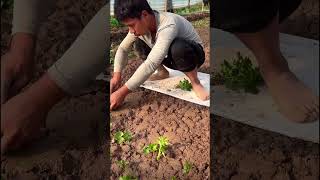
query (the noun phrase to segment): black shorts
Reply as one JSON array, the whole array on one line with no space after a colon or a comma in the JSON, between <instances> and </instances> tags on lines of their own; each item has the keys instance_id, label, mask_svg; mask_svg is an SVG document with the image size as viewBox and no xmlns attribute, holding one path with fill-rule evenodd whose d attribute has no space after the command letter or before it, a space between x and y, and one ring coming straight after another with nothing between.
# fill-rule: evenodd
<instances>
[{"instance_id":1,"label":"black shorts","mask_svg":"<svg viewBox=\"0 0 320 180\"><path fill-rule=\"evenodd\" d=\"M298 8L302 0L270 0L266 1L254 0L215 0L211 7L211 16L210 26L216 28L224 30L229 32L246 33L251 33L259 31L268 25L279 12L279 22L282 22L284 20Z\"/></svg>"},{"instance_id":2,"label":"black shorts","mask_svg":"<svg viewBox=\"0 0 320 180\"><path fill-rule=\"evenodd\" d=\"M169 48L169 50L167 56L162 62L163 65L171 69L178 70L184 72L188 72L200 67L204 62L205 60L205 54L203 49L201 45L195 42L186 40L181 38L178 38L174 39ZM150 53L151 49L145 42L139 39L134 42L133 48L134 46L134 50L138 55L139 57L145 60L149 53Z\"/></svg>"}]
</instances>

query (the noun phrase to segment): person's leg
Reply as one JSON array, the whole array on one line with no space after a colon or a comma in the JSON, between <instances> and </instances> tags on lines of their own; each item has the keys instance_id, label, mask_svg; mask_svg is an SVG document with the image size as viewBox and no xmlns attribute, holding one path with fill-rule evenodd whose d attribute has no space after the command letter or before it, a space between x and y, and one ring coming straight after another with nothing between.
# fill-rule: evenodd
<instances>
[{"instance_id":1,"label":"person's leg","mask_svg":"<svg viewBox=\"0 0 320 180\"><path fill-rule=\"evenodd\" d=\"M176 38L172 43L170 47L168 55L168 59L164 64L164 65L177 70L184 72L184 73L189 79L192 85L192 88L195 93L198 97L199 99L204 100L208 100L209 98L209 94L201 84L197 74L198 70L198 69L204 62L204 58L205 58L203 50L198 44L179 38Z\"/></svg>"},{"instance_id":2,"label":"person's leg","mask_svg":"<svg viewBox=\"0 0 320 180\"><path fill-rule=\"evenodd\" d=\"M136 56L143 60L146 60L147 57L151 50L151 49L146 43L139 39L135 41L133 45L134 52ZM165 67L161 64L157 69L156 72L151 75L148 79L148 81L152 81L164 79L169 77L169 73Z\"/></svg>"},{"instance_id":3,"label":"person's leg","mask_svg":"<svg viewBox=\"0 0 320 180\"><path fill-rule=\"evenodd\" d=\"M280 50L279 35L279 23L278 16L276 16L269 25L260 31L255 33L234 33L254 54L258 62L261 73L271 94L278 105L280 110L289 120L297 122L307 122L317 120L319 117L319 97L313 94L311 90L304 85L290 70L287 62Z\"/></svg>"}]
</instances>

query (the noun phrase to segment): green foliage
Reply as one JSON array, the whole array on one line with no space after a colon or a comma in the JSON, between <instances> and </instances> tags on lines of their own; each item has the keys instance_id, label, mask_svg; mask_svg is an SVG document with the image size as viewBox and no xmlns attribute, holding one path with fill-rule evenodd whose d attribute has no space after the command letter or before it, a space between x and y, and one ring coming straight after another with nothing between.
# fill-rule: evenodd
<instances>
[{"instance_id":1,"label":"green foliage","mask_svg":"<svg viewBox=\"0 0 320 180\"><path fill-rule=\"evenodd\" d=\"M130 175L127 175L119 177L119 180L137 180L139 179L135 177Z\"/></svg>"},{"instance_id":2,"label":"green foliage","mask_svg":"<svg viewBox=\"0 0 320 180\"><path fill-rule=\"evenodd\" d=\"M1 0L1 10L8 9L12 8L13 6L13 2L15 1L11 0Z\"/></svg>"},{"instance_id":3,"label":"green foliage","mask_svg":"<svg viewBox=\"0 0 320 180\"><path fill-rule=\"evenodd\" d=\"M231 89L232 90L238 91L243 88L245 92L249 92L254 94L258 93L258 89L257 86L263 83L263 81L262 77L259 72L259 69L256 67L254 68L249 57L243 57L238 51L237 56L237 58L233 60L232 64L225 60L224 61L222 65L220 74L227 88Z\"/></svg>"},{"instance_id":4,"label":"green foliage","mask_svg":"<svg viewBox=\"0 0 320 180\"><path fill-rule=\"evenodd\" d=\"M198 3L194 5L191 5L190 8L188 7L179 8L174 10L174 13L181 15L184 15L193 13L202 12L202 3ZM208 11L209 10L209 6L205 6L204 9L204 11Z\"/></svg>"},{"instance_id":5,"label":"green foliage","mask_svg":"<svg viewBox=\"0 0 320 180\"><path fill-rule=\"evenodd\" d=\"M129 163L127 161L123 160L118 160L120 161L116 161L116 163L120 168L125 169Z\"/></svg>"},{"instance_id":6,"label":"green foliage","mask_svg":"<svg viewBox=\"0 0 320 180\"><path fill-rule=\"evenodd\" d=\"M159 160L163 155L165 158L165 153L168 147L169 143L168 139L166 137L160 136L157 141L157 143L153 143L148 145L143 148L143 150L144 154L148 154L154 152L158 152L157 157L156 159Z\"/></svg>"},{"instance_id":7,"label":"green foliage","mask_svg":"<svg viewBox=\"0 0 320 180\"><path fill-rule=\"evenodd\" d=\"M176 87L186 91L191 91L192 87L192 85L188 80L184 78L184 80L179 81L179 83Z\"/></svg>"},{"instance_id":8,"label":"green foliage","mask_svg":"<svg viewBox=\"0 0 320 180\"><path fill-rule=\"evenodd\" d=\"M177 179L174 175L173 177L172 175L171 180L176 180Z\"/></svg>"},{"instance_id":9,"label":"green foliage","mask_svg":"<svg viewBox=\"0 0 320 180\"><path fill-rule=\"evenodd\" d=\"M110 23L111 27L121 27L122 25L116 18L112 17L110 17Z\"/></svg>"},{"instance_id":10,"label":"green foliage","mask_svg":"<svg viewBox=\"0 0 320 180\"><path fill-rule=\"evenodd\" d=\"M190 162L186 161L184 165L183 163L183 174L188 174L192 168L192 164Z\"/></svg>"},{"instance_id":11,"label":"green foliage","mask_svg":"<svg viewBox=\"0 0 320 180\"><path fill-rule=\"evenodd\" d=\"M124 131L118 131L114 136L115 141L119 144L122 144L126 142L130 142L132 138L132 137L131 133L127 131L123 132Z\"/></svg>"}]
</instances>

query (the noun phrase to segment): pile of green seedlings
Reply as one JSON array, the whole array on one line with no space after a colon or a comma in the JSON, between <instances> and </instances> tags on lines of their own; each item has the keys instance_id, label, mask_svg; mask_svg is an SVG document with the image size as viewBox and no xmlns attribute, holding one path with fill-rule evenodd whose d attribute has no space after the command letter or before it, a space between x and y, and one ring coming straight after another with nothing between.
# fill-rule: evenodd
<instances>
[{"instance_id":1,"label":"pile of green seedlings","mask_svg":"<svg viewBox=\"0 0 320 180\"><path fill-rule=\"evenodd\" d=\"M170 144L168 138L163 136L159 136L156 142L157 143L151 143L147 145L142 148L142 152L146 155L156 152L157 153L156 160L159 161L162 157L166 157L166 151L167 151ZM115 142L120 145L127 144L131 142L132 138L133 138L131 133L127 131L119 131L114 134L114 142ZM119 160L115 162L120 168L126 172L127 169L130 163L127 161L123 160ZM182 171L184 175L188 175L192 168L192 164L188 161L187 161L183 164L183 168ZM138 178L134 176L133 176L129 173L125 173L125 175L119 177L119 180L138 180ZM177 179L174 175L173 177L172 175L171 180L175 180ZM110 125L112 125L111 122Z\"/></svg>"},{"instance_id":2,"label":"pile of green seedlings","mask_svg":"<svg viewBox=\"0 0 320 180\"><path fill-rule=\"evenodd\" d=\"M259 71L259 67L253 67L252 63L249 57L243 57L238 51L236 59L232 59L232 63L227 62L225 59L221 67L221 70L218 75L219 76L221 77L226 87L232 90L237 91L243 90L246 92L255 94L259 93L258 86L263 84L263 79Z\"/></svg>"},{"instance_id":3,"label":"pile of green seedlings","mask_svg":"<svg viewBox=\"0 0 320 180\"><path fill-rule=\"evenodd\" d=\"M188 80L184 78L185 79L178 82L180 83L176 85L176 89L177 88L187 91L191 91L192 89L192 85Z\"/></svg>"}]
</instances>

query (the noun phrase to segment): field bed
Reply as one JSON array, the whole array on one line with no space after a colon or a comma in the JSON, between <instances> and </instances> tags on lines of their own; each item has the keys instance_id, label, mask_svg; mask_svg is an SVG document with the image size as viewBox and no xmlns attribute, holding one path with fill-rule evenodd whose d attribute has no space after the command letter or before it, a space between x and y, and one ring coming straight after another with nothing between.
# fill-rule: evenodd
<instances>
[{"instance_id":1,"label":"field bed","mask_svg":"<svg viewBox=\"0 0 320 180\"><path fill-rule=\"evenodd\" d=\"M133 137L132 141L120 146L114 140L111 144L112 170L112 179L116 179L122 175L129 174L142 179L170 179L175 176L178 179L192 179L196 180L209 179L209 123L210 119L209 114L209 108L171 97L163 94L141 88L129 95L123 107L118 110L111 112L111 138L117 131L128 131L132 133ZM155 155L145 155L142 151L143 147L150 143L155 142L159 136L166 136L171 144L168 149L166 157L162 157L158 162ZM206 61L199 71L209 73L209 28L196 28L205 45ZM134 58L129 61L128 67L123 71L126 72L123 83L133 74L135 70L142 62L142 60ZM192 164L192 168L188 175L183 174L183 165L187 161ZM120 168L117 162L123 160L129 163L127 169Z\"/></svg>"}]
</instances>

